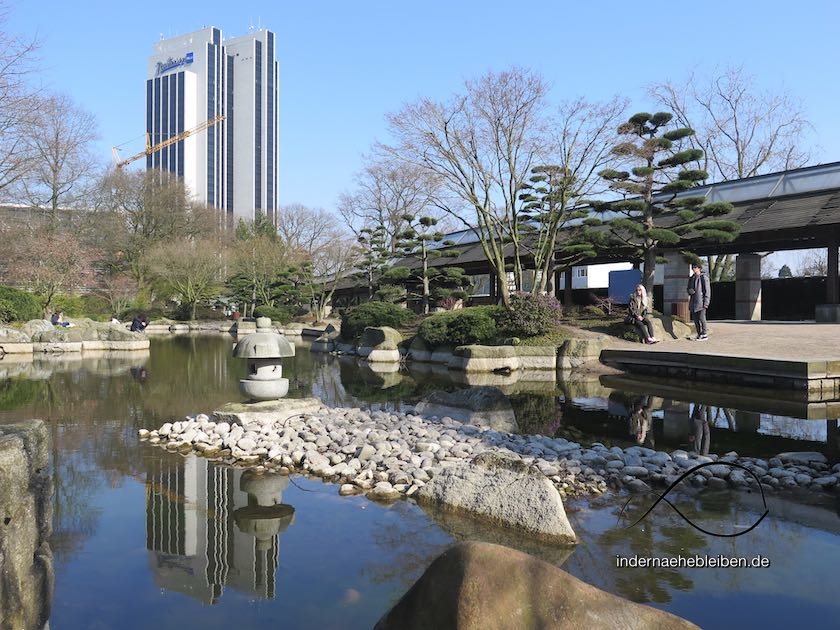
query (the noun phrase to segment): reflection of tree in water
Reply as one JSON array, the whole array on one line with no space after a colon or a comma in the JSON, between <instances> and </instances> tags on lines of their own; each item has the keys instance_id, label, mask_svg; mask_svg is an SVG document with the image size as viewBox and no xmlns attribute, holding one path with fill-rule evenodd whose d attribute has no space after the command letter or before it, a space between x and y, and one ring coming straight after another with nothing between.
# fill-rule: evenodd
<instances>
[{"instance_id":1,"label":"reflection of tree in water","mask_svg":"<svg viewBox=\"0 0 840 630\"><path fill-rule=\"evenodd\" d=\"M78 550L95 530L101 510L93 507L92 497L104 481L89 452L74 452L67 449L64 438L68 436L65 428L57 426L59 421L51 420L53 450L52 455L53 488L54 492L53 499L54 510L53 527L50 543L58 561Z\"/></svg>"},{"instance_id":2,"label":"reflection of tree in water","mask_svg":"<svg viewBox=\"0 0 840 630\"><path fill-rule=\"evenodd\" d=\"M416 388L416 384L412 378L399 372L381 374L364 367L341 362L340 367L341 380L346 392L355 398L368 404L377 404L381 407L397 409L404 403L413 399Z\"/></svg>"},{"instance_id":3,"label":"reflection of tree in water","mask_svg":"<svg viewBox=\"0 0 840 630\"><path fill-rule=\"evenodd\" d=\"M25 405L30 404L43 396L44 382L19 379L11 379L0 382L0 411L11 411Z\"/></svg>"},{"instance_id":4,"label":"reflection of tree in water","mask_svg":"<svg viewBox=\"0 0 840 630\"><path fill-rule=\"evenodd\" d=\"M614 580L613 591L635 602L652 602L665 603L671 600L670 590L689 591L695 586L684 569L670 568L645 568L615 567L615 556L629 557L634 555L640 558L690 556L706 552L708 542L705 537L675 514L663 515L658 510L670 509L664 502L635 526L628 527L642 516L657 497L651 496L637 496L629 503L620 521L598 537L599 556L609 558L611 574ZM696 508L677 503L681 511L689 518L701 523L703 516ZM620 505L614 511L617 518L621 510Z\"/></svg>"},{"instance_id":5,"label":"reflection of tree in water","mask_svg":"<svg viewBox=\"0 0 840 630\"><path fill-rule=\"evenodd\" d=\"M438 526L415 505L406 501L398 501L388 508L398 513L395 518L391 518L374 532L374 540L383 552L376 560L371 560L362 570L362 574L367 575L374 584L393 583L398 583L400 592L408 589L420 576L437 556L449 547L453 541Z\"/></svg>"},{"instance_id":6,"label":"reflection of tree in water","mask_svg":"<svg viewBox=\"0 0 840 630\"><path fill-rule=\"evenodd\" d=\"M562 415L558 408L556 396L531 393L511 394L509 400L516 416L517 423L521 433L554 436Z\"/></svg>"}]
</instances>

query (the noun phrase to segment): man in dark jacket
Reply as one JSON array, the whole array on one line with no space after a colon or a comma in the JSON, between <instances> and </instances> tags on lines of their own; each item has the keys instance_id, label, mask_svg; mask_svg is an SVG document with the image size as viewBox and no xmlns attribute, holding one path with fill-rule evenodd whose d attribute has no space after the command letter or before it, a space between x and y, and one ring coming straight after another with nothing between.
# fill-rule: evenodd
<instances>
[{"instance_id":1,"label":"man in dark jacket","mask_svg":"<svg viewBox=\"0 0 840 630\"><path fill-rule=\"evenodd\" d=\"M139 314L133 320L130 327L130 331L135 332L140 332L144 331L148 324L148 320L145 315Z\"/></svg>"},{"instance_id":2,"label":"man in dark jacket","mask_svg":"<svg viewBox=\"0 0 840 630\"><path fill-rule=\"evenodd\" d=\"M689 279L687 289L689 297L689 309L697 331L697 335L696 340L708 340L708 333L706 315L706 311L710 303L711 291L709 277L704 273L700 263L694 263L692 266L692 274Z\"/></svg>"}]
</instances>

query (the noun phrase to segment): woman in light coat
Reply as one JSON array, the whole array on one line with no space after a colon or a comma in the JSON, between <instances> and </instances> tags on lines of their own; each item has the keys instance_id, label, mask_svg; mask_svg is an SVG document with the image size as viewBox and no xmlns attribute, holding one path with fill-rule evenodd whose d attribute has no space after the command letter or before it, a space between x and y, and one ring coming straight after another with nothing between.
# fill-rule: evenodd
<instances>
[{"instance_id":1,"label":"woman in light coat","mask_svg":"<svg viewBox=\"0 0 840 630\"><path fill-rule=\"evenodd\" d=\"M650 319L650 309L648 305L648 296L645 287L639 283L636 288L635 292L631 295L629 309L629 315L634 325L642 338L643 343L649 344L658 343L659 340L655 338L652 323Z\"/></svg>"}]
</instances>

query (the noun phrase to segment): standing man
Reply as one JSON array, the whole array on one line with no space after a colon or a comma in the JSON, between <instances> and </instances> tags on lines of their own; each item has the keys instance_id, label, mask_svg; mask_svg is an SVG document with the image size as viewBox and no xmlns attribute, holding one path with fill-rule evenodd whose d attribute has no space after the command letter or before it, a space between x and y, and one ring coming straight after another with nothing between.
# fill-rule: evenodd
<instances>
[{"instance_id":1,"label":"standing man","mask_svg":"<svg viewBox=\"0 0 840 630\"><path fill-rule=\"evenodd\" d=\"M711 292L709 277L703 272L702 265L698 262L692 263L692 274L689 279L687 289L689 297L689 307L697 332L696 340L707 340L708 336L706 312L710 302Z\"/></svg>"},{"instance_id":2,"label":"standing man","mask_svg":"<svg viewBox=\"0 0 840 630\"><path fill-rule=\"evenodd\" d=\"M710 431L706 407L696 402L691 417L691 428L692 434L689 435L689 442L693 451L699 454L708 455L710 447Z\"/></svg>"}]
</instances>

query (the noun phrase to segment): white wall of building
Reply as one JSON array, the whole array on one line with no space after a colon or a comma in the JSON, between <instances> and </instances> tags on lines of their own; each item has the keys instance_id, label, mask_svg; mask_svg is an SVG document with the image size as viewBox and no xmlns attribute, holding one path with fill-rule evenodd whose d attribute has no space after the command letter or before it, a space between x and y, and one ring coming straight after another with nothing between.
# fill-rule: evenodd
<instances>
[{"instance_id":1,"label":"white wall of building","mask_svg":"<svg viewBox=\"0 0 840 630\"><path fill-rule=\"evenodd\" d=\"M616 270L625 270L633 268L631 263L607 263L609 264L587 265L577 266L572 268L572 289L584 289L607 288L609 283L609 272ZM561 291L565 284L565 272L561 276L560 285Z\"/></svg>"}]
</instances>

